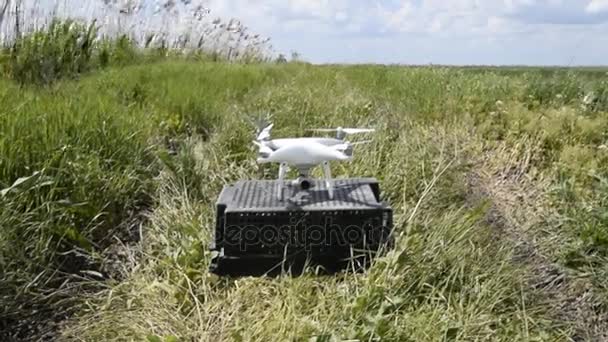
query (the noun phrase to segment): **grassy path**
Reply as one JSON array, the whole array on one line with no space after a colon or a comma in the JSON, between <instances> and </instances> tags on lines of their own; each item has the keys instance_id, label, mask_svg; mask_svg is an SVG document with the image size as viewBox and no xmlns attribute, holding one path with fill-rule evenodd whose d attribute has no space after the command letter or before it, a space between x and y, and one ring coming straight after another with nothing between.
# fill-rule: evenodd
<instances>
[{"instance_id":1,"label":"grassy path","mask_svg":"<svg viewBox=\"0 0 608 342\"><path fill-rule=\"evenodd\" d=\"M488 201L490 208L486 217L488 224L497 230L497 238L515 246L514 262L519 265L526 274L525 284L526 291L548 305L548 315L555 321L567 322L573 330L570 338L577 341L603 340L608 338L608 327L606 312L601 309L602 299L588 277L582 277L556 262L546 250L552 248L560 248L554 241L565 238L551 227L551 211L549 203L549 180L531 172L530 163L540 151L539 142L529 139L523 141L506 155L504 146L497 151L486 154L470 177L471 195L474 201Z\"/></svg>"}]
</instances>

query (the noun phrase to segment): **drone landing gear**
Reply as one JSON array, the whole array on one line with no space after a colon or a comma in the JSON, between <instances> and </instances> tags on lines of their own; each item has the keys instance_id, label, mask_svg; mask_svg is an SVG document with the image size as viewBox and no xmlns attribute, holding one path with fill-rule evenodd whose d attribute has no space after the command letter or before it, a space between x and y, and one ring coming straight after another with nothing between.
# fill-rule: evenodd
<instances>
[{"instance_id":1,"label":"drone landing gear","mask_svg":"<svg viewBox=\"0 0 608 342\"><path fill-rule=\"evenodd\" d=\"M313 186L314 182L310 177L310 167L298 167L299 177L294 181L294 185L299 186L301 190L307 191ZM322 163L325 185L328 191L329 199L333 199L334 192L329 162L326 161ZM283 196L284 180L286 175L289 170L289 167L287 163L281 163L279 167L278 183L277 196L279 200L283 200Z\"/></svg>"},{"instance_id":2,"label":"drone landing gear","mask_svg":"<svg viewBox=\"0 0 608 342\"><path fill-rule=\"evenodd\" d=\"M285 176L289 169L289 166L285 163L281 163L279 167L278 183L277 192L278 190L277 196L279 200L283 200L283 183Z\"/></svg>"},{"instance_id":3,"label":"drone landing gear","mask_svg":"<svg viewBox=\"0 0 608 342\"><path fill-rule=\"evenodd\" d=\"M333 199L333 185L331 181L331 171L330 167L329 162L325 161L324 163L323 161L323 170L325 178L326 187L328 191L329 197L331 199Z\"/></svg>"}]
</instances>

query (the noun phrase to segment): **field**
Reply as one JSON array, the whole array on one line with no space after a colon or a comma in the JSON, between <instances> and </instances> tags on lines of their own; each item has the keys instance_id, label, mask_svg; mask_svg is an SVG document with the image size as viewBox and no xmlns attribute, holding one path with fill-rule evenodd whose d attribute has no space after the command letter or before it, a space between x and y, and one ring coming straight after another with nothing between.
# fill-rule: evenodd
<instances>
[{"instance_id":1,"label":"field","mask_svg":"<svg viewBox=\"0 0 608 342\"><path fill-rule=\"evenodd\" d=\"M35 73L18 73L14 66L0 82L0 340L55 339L70 341L146 340L151 341L266 341L270 340L453 341L489 340L504 341L595 341L608 339L608 77L605 69L477 68L375 66L315 66L304 63L242 63L215 61L199 56L142 56L120 44L107 56L124 58L99 67L64 71L71 76L48 82ZM348 126L377 128L372 143L360 147L353 163L331 165L337 176L375 176L381 181L384 197L395 209L396 248L375 262L367 273L318 276L312 271L300 277L222 279L207 273L215 200L222 186L242 178L273 177L277 168L256 165L252 121L262 116L273 120L276 136L307 135L306 128Z\"/></svg>"}]
</instances>

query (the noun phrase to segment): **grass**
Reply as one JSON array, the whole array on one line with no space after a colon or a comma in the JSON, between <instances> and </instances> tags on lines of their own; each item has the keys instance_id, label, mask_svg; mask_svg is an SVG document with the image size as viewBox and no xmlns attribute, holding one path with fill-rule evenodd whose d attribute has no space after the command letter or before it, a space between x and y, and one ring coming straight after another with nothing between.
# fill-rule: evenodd
<instances>
[{"instance_id":1,"label":"grass","mask_svg":"<svg viewBox=\"0 0 608 342\"><path fill-rule=\"evenodd\" d=\"M49 338L78 341L117 340L177 341L202 340L402 340L406 341L499 340L600 340L606 337L608 231L607 92L604 70L468 69L437 67L313 66L302 63L270 64L236 64L173 56L140 60L139 65L117 62L38 85L6 79L0 81L0 336L3 340ZM214 202L222 186L241 178L272 177L273 171L256 166L250 120L266 113L274 120L276 136L303 135L308 127L369 126L379 129L371 144L359 148L354 163L332 165L337 176L376 176L381 182L384 197L395 209L396 248L363 274L344 273L334 277L316 276L312 271L301 277L222 279L207 273L210 256L207 248L214 226Z\"/></svg>"}]
</instances>

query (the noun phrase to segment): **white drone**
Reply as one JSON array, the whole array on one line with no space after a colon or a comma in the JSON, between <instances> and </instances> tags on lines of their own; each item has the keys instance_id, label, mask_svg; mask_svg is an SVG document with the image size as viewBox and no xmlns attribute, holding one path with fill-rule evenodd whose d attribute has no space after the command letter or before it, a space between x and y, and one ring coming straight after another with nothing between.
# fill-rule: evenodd
<instances>
[{"instance_id":1,"label":"white drone","mask_svg":"<svg viewBox=\"0 0 608 342\"><path fill-rule=\"evenodd\" d=\"M253 143L259 147L257 163L280 163L278 179L279 180L278 197L282 200L283 188L283 181L290 166L297 168L300 176L295 182L304 190L310 189L312 185L310 178L310 169L322 164L326 186L330 199L333 199L333 187L329 163L331 161L344 161L352 159L353 145L365 143L369 141L352 143L344 140L347 135L354 134L374 132L374 129L351 128L321 129L314 129L310 131L323 132L336 132L336 138L310 137L296 138L270 139L270 132L273 125L271 124L262 129Z\"/></svg>"}]
</instances>

